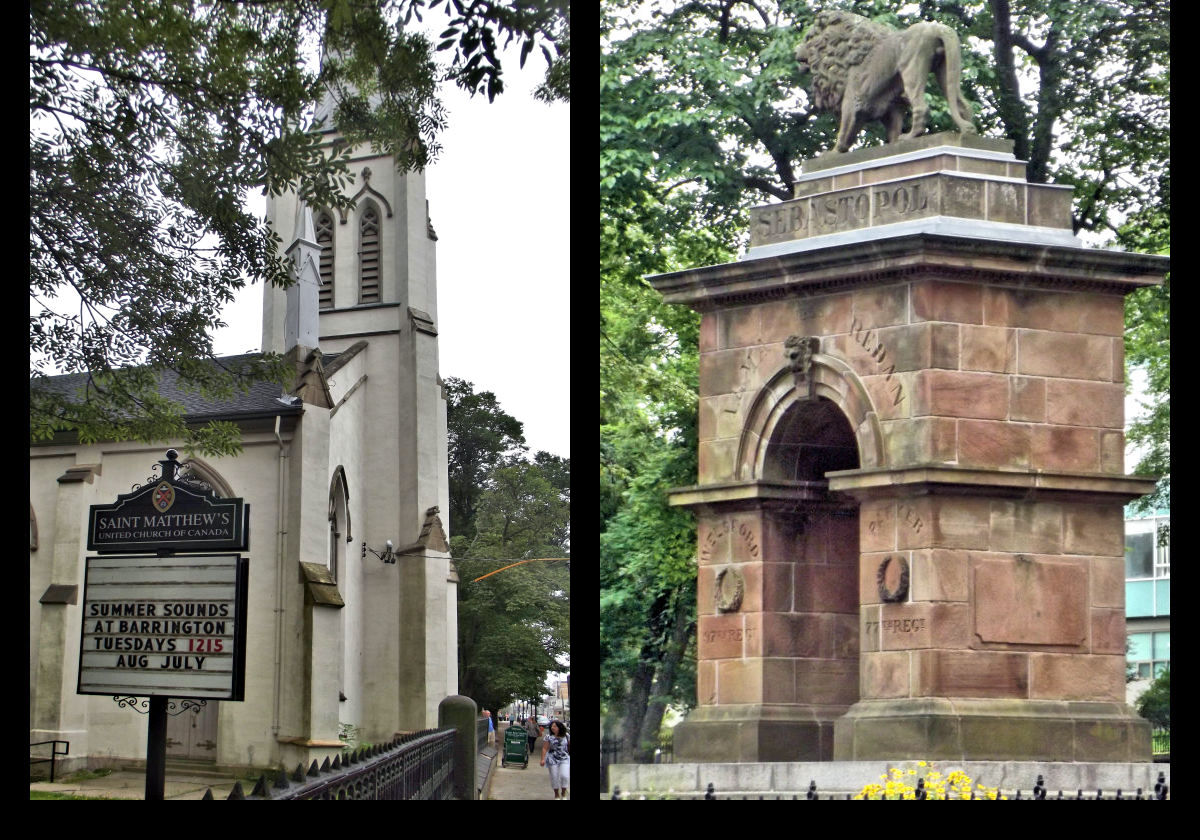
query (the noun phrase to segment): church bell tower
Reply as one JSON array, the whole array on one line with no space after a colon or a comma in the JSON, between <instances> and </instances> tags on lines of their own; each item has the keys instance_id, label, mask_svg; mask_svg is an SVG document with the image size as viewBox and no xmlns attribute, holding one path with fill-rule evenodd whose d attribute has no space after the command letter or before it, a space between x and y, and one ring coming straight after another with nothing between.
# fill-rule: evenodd
<instances>
[{"instance_id":1,"label":"church bell tower","mask_svg":"<svg viewBox=\"0 0 1200 840\"><path fill-rule=\"evenodd\" d=\"M350 209L312 207L311 235L319 249L319 288L317 298L317 343L327 366L334 365L328 470L345 469L351 502L362 511L354 525L352 560L361 573L360 605L347 603L362 641L363 728L377 737L436 726L438 704L446 695L457 693L456 609L444 531L449 529L446 406L438 362L435 234L428 216L424 173L397 171L393 158L361 146L350 157ZM264 293L262 350L289 353L288 291L269 287ZM291 193L267 201L268 220L287 247L297 213L298 197ZM394 563L384 563L368 552L360 558L359 543L380 550L389 540L396 548ZM329 356L363 356L366 361L339 368ZM327 100L316 114L331 125L332 104ZM324 132L330 146L338 135L334 128Z\"/></svg>"}]
</instances>

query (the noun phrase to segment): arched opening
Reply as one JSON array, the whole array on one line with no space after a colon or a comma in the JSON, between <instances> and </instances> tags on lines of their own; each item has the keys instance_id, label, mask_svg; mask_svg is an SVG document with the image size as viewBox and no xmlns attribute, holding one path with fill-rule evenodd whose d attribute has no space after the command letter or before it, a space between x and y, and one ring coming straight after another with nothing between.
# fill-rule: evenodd
<instances>
[{"instance_id":1,"label":"arched opening","mask_svg":"<svg viewBox=\"0 0 1200 840\"><path fill-rule=\"evenodd\" d=\"M824 480L826 472L859 468L857 441L848 419L831 400L822 397L814 400L797 401L787 408L775 427L767 446L762 469L763 479L815 481Z\"/></svg>"}]
</instances>

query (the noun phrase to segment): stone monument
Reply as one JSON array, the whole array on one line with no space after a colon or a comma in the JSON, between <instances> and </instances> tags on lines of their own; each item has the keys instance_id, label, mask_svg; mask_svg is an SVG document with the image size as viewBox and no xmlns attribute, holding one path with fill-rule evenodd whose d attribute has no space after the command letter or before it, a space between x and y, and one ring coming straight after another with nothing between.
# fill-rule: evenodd
<instances>
[{"instance_id":1,"label":"stone monument","mask_svg":"<svg viewBox=\"0 0 1200 840\"><path fill-rule=\"evenodd\" d=\"M1084 247L1071 231L1071 188L1028 183L1009 142L961 132L902 138L883 147L830 153L804 163L792 200L751 210L751 246L742 261L651 277L665 299L700 311L699 485L673 492L672 502L695 511L698 530L698 707L675 731L676 760L738 762L891 759L1150 761L1149 726L1125 705L1124 504L1153 489L1154 480L1124 475L1123 297L1133 289L1161 282L1167 258Z\"/></svg>"}]
</instances>

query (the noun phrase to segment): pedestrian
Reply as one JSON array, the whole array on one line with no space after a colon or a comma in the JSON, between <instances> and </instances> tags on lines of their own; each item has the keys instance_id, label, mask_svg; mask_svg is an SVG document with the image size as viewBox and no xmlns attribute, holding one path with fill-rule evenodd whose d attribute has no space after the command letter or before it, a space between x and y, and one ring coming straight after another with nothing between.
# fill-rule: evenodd
<instances>
[{"instance_id":1,"label":"pedestrian","mask_svg":"<svg viewBox=\"0 0 1200 840\"><path fill-rule=\"evenodd\" d=\"M492 746L495 742L495 734L494 725L490 711L485 709L483 712L483 716L487 719L488 727L488 744Z\"/></svg>"},{"instance_id":2,"label":"pedestrian","mask_svg":"<svg viewBox=\"0 0 1200 840\"><path fill-rule=\"evenodd\" d=\"M527 720L525 726L528 739L528 752L532 754L538 737L540 733L536 717L531 715Z\"/></svg>"},{"instance_id":3,"label":"pedestrian","mask_svg":"<svg viewBox=\"0 0 1200 840\"><path fill-rule=\"evenodd\" d=\"M565 725L557 720L551 721L543 742L542 758L540 764L548 767L555 799L566 799L569 782L570 770L569 736Z\"/></svg>"}]
</instances>

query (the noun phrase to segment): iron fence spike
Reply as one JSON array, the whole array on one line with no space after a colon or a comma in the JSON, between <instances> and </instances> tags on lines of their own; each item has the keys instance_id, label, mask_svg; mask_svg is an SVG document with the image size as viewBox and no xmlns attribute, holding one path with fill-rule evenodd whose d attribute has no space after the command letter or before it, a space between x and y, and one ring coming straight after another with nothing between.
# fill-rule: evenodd
<instances>
[{"instance_id":1,"label":"iron fence spike","mask_svg":"<svg viewBox=\"0 0 1200 840\"><path fill-rule=\"evenodd\" d=\"M240 782L236 782L226 800L245 800L244 792Z\"/></svg>"},{"instance_id":2,"label":"iron fence spike","mask_svg":"<svg viewBox=\"0 0 1200 840\"><path fill-rule=\"evenodd\" d=\"M330 772L330 760L328 756L326 756L320 768L320 772L325 773ZM314 763L315 766L315 760Z\"/></svg>"},{"instance_id":3,"label":"iron fence spike","mask_svg":"<svg viewBox=\"0 0 1200 840\"><path fill-rule=\"evenodd\" d=\"M215 801L215 797L213 796L211 787L206 789L205 795L202 797L202 801L207 801L211 800Z\"/></svg>"},{"instance_id":4,"label":"iron fence spike","mask_svg":"<svg viewBox=\"0 0 1200 840\"><path fill-rule=\"evenodd\" d=\"M281 768L278 772L274 786L276 789L287 789L289 786L289 781L286 772Z\"/></svg>"},{"instance_id":5,"label":"iron fence spike","mask_svg":"<svg viewBox=\"0 0 1200 840\"><path fill-rule=\"evenodd\" d=\"M265 797L269 796L269 784L265 774L261 774L256 784L251 793L251 796L260 797Z\"/></svg>"},{"instance_id":6,"label":"iron fence spike","mask_svg":"<svg viewBox=\"0 0 1200 840\"><path fill-rule=\"evenodd\" d=\"M304 782L306 777L304 767L301 761L297 766L290 779L295 782L300 783Z\"/></svg>"}]
</instances>

